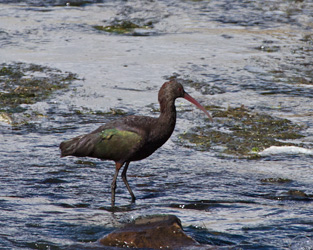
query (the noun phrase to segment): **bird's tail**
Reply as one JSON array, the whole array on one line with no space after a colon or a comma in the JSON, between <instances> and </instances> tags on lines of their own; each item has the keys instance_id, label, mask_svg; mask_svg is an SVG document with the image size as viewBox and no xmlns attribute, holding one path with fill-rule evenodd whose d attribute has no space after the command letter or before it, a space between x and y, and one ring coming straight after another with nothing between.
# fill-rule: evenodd
<instances>
[{"instance_id":1,"label":"bird's tail","mask_svg":"<svg viewBox=\"0 0 313 250\"><path fill-rule=\"evenodd\" d=\"M86 135L82 135L74 138L70 140L64 141L60 144L61 156L61 157L70 156L70 155L75 156L82 157L91 155L94 149L94 140L96 139L94 135L92 134L88 134Z\"/></svg>"}]
</instances>

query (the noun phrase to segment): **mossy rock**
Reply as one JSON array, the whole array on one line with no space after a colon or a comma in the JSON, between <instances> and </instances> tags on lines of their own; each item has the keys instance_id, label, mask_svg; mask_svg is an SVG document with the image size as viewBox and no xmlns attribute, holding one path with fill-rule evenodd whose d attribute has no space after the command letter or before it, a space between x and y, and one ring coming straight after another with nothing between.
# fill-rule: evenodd
<instances>
[{"instance_id":1,"label":"mossy rock","mask_svg":"<svg viewBox=\"0 0 313 250\"><path fill-rule=\"evenodd\" d=\"M20 63L14 63L10 64L0 64L0 111L4 112L13 113L23 112L25 110L19 106L22 104L33 104L49 97L54 91L66 88L73 80L77 79L77 75L67 72L64 73L59 70L40 65Z\"/></svg>"},{"instance_id":2,"label":"mossy rock","mask_svg":"<svg viewBox=\"0 0 313 250\"><path fill-rule=\"evenodd\" d=\"M76 109L72 111L77 115L92 115L103 116L107 115L118 116L123 116L127 115L127 112L121 109L116 108L118 109L111 108L107 111L97 110L95 111L85 107L81 107L81 109Z\"/></svg>"},{"instance_id":3,"label":"mossy rock","mask_svg":"<svg viewBox=\"0 0 313 250\"><path fill-rule=\"evenodd\" d=\"M77 79L77 75L69 72L63 72L57 69L35 64L18 63L0 64L0 122L6 123L15 127L29 124L33 121L40 119L45 116L31 109L30 105L44 100L50 97L50 95L56 91L67 88L71 82Z\"/></svg>"},{"instance_id":4,"label":"mossy rock","mask_svg":"<svg viewBox=\"0 0 313 250\"><path fill-rule=\"evenodd\" d=\"M153 23L149 21L141 25L142 24L136 24L143 21L138 21L122 20L115 20L109 25L104 26L100 25L96 25L92 27L96 29L96 30L103 31L110 33L120 34L133 35L135 29L149 29L153 27Z\"/></svg>"},{"instance_id":5,"label":"mossy rock","mask_svg":"<svg viewBox=\"0 0 313 250\"><path fill-rule=\"evenodd\" d=\"M295 139L303 137L300 133L301 126L294 124L290 120L276 118L266 114L261 114L252 112L243 106L242 107L223 109L217 109L215 106L211 112L213 113L214 121L216 125L209 124L203 127L196 127L185 133L179 135L180 143L185 146L194 148L198 150L207 151L212 150L212 148L222 148L222 154L226 154L235 155L239 157L250 157L255 155L259 152L268 147L273 145L278 146L289 145L293 145L292 143L283 141L286 140Z\"/></svg>"},{"instance_id":6,"label":"mossy rock","mask_svg":"<svg viewBox=\"0 0 313 250\"><path fill-rule=\"evenodd\" d=\"M291 179L285 178L263 178L265 179L261 179L260 181L265 184L289 184L293 181Z\"/></svg>"}]
</instances>

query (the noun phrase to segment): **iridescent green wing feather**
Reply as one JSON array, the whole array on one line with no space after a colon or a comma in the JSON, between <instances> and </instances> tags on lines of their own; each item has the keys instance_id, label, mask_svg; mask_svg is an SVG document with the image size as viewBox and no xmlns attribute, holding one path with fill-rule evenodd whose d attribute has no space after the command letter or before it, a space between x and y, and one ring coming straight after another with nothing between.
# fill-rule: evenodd
<instances>
[{"instance_id":1,"label":"iridescent green wing feather","mask_svg":"<svg viewBox=\"0 0 313 250\"><path fill-rule=\"evenodd\" d=\"M141 136L134 132L113 128L111 129L105 129L99 133L100 139L94 147L93 156L105 159L117 160L126 159L139 147L142 140Z\"/></svg>"}]
</instances>

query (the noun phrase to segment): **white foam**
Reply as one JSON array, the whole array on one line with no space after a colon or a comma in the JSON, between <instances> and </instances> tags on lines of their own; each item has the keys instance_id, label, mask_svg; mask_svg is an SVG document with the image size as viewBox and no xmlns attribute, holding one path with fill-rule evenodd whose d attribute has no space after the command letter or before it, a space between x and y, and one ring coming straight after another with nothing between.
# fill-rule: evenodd
<instances>
[{"instance_id":1,"label":"white foam","mask_svg":"<svg viewBox=\"0 0 313 250\"><path fill-rule=\"evenodd\" d=\"M284 154L299 155L297 154L313 155L313 149L308 149L300 147L294 146L272 146L268 148L259 153L259 155L264 156L273 155Z\"/></svg>"}]
</instances>

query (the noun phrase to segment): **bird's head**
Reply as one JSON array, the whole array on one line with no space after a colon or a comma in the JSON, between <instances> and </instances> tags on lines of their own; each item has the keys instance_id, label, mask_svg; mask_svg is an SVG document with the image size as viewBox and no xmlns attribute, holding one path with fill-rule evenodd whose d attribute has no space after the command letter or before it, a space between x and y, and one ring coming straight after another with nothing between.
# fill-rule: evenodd
<instances>
[{"instance_id":1,"label":"bird's head","mask_svg":"<svg viewBox=\"0 0 313 250\"><path fill-rule=\"evenodd\" d=\"M185 91L182 85L176 80L178 79L173 79L169 81L164 83L161 88L159 92L159 99L163 97L163 98L165 97L166 98L175 100L175 99L180 97L184 97Z\"/></svg>"},{"instance_id":2,"label":"bird's head","mask_svg":"<svg viewBox=\"0 0 313 250\"><path fill-rule=\"evenodd\" d=\"M213 119L203 106L202 106L192 97L185 91L181 83L179 83L177 79L173 79L169 81L164 83L161 88L158 95L158 99L160 103L164 102L175 101L175 99L182 97L192 103L205 113L207 115L211 122L213 122Z\"/></svg>"}]
</instances>

